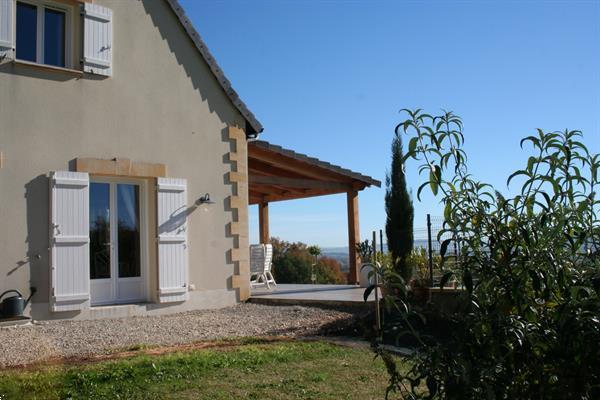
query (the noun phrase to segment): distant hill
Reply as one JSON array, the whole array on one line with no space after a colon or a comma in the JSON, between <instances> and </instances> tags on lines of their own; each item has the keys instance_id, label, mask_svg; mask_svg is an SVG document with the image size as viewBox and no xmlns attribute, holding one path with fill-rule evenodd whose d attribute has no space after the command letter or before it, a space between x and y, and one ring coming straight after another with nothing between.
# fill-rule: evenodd
<instances>
[{"instance_id":1,"label":"distant hill","mask_svg":"<svg viewBox=\"0 0 600 400\"><path fill-rule=\"evenodd\" d=\"M348 246L341 246L339 247L321 247L321 255L332 258L338 261L342 266L342 271L347 272L349 268L348 266L349 262L349 253ZM419 247L427 248L427 240L414 240L414 247L418 248ZM383 247L384 252L388 251L386 243ZM434 239L433 247L435 250L437 244ZM378 247L379 250L379 244Z\"/></svg>"},{"instance_id":2,"label":"distant hill","mask_svg":"<svg viewBox=\"0 0 600 400\"><path fill-rule=\"evenodd\" d=\"M349 264L349 253L348 246L343 247L321 247L321 255L334 259L341 264L341 270L346 273L349 269L348 262Z\"/></svg>"}]
</instances>

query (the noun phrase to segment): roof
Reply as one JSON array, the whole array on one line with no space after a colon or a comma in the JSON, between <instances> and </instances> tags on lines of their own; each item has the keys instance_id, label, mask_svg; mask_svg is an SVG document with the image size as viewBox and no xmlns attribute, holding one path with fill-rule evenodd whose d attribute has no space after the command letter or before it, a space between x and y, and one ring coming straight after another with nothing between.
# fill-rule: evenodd
<instances>
[{"instance_id":1,"label":"roof","mask_svg":"<svg viewBox=\"0 0 600 400\"><path fill-rule=\"evenodd\" d=\"M263 127L239 96L232 86L230 81L229 81L204 42L185 13L183 7L180 5L178 0L166 0L171 7L186 32L210 68L210 69L232 103L239 111L246 120L246 134L250 137L254 137L263 131Z\"/></svg>"},{"instance_id":2,"label":"roof","mask_svg":"<svg viewBox=\"0 0 600 400\"><path fill-rule=\"evenodd\" d=\"M373 178L327 162L318 159L304 154L298 153L292 150L286 149L280 146L272 144L266 141L260 140L255 140L249 143L249 146L254 146L265 149L302 162L314 165L319 167L364 183L368 186L374 186L381 187L381 182Z\"/></svg>"},{"instance_id":3,"label":"roof","mask_svg":"<svg viewBox=\"0 0 600 400\"><path fill-rule=\"evenodd\" d=\"M260 140L248 141L248 159L250 204L296 199L340 193L362 190L370 186L381 187L381 182L370 177L330 163Z\"/></svg>"}]
</instances>

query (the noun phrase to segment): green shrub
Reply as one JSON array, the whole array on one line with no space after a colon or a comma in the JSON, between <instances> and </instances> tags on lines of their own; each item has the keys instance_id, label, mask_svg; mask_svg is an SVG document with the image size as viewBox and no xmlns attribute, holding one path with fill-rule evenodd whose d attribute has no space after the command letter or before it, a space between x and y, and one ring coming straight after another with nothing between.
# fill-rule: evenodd
<instances>
[{"instance_id":1,"label":"green shrub","mask_svg":"<svg viewBox=\"0 0 600 400\"><path fill-rule=\"evenodd\" d=\"M300 242L291 242L283 241L277 238L271 238L271 243L273 246L273 257L272 270L275 280L279 283L308 284L313 282L311 280L311 275L313 271L313 264L316 277L316 283L323 284L339 284L347 282L345 274L341 272L341 266L336 260L326 257L316 258L320 253L318 246L309 246Z\"/></svg>"},{"instance_id":2,"label":"green shrub","mask_svg":"<svg viewBox=\"0 0 600 400\"><path fill-rule=\"evenodd\" d=\"M311 282L311 262L305 258L292 254L286 255L273 260L272 271L276 282L281 283L306 284Z\"/></svg>"},{"instance_id":3,"label":"green shrub","mask_svg":"<svg viewBox=\"0 0 600 400\"><path fill-rule=\"evenodd\" d=\"M316 279L316 283L321 284L347 284L347 275L341 271L341 267L340 263L336 260L332 258L326 257L320 257L315 267Z\"/></svg>"},{"instance_id":4,"label":"green shrub","mask_svg":"<svg viewBox=\"0 0 600 400\"><path fill-rule=\"evenodd\" d=\"M545 132L541 130L521 141L521 147L532 146L533 152L524 168L513 173L508 179L508 183L521 179L521 185L515 196L507 197L492 187L474 179L467 169L462 121L451 112L435 117L418 111L407 111L408 119L397 126L397 131L412 132L406 156L423 162L419 170L429 177L418 189L417 198L426 186L436 195L441 195L444 206L445 228L440 234L449 235L460 242L461 254L452 270L446 270L441 285L455 274L464 286L464 309L450 317L428 311L431 320L445 319L449 329L437 338L418 334L410 322L423 313L398 297L395 302L404 317L399 325L399 335L413 334L419 344L410 359L413 368L407 373L399 373L392 357L377 346L376 351L385 358L390 374L389 392L399 391L407 398L470 399L600 399L600 204L597 195L600 155L589 154L578 131ZM449 241L443 241L441 250L443 267Z\"/></svg>"}]
</instances>

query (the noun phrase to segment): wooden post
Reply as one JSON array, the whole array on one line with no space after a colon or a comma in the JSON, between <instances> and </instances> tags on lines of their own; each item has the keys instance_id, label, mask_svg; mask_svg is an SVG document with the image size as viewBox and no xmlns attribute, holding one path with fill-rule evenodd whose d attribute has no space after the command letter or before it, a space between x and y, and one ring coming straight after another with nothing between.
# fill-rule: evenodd
<instances>
[{"instance_id":1,"label":"wooden post","mask_svg":"<svg viewBox=\"0 0 600 400\"><path fill-rule=\"evenodd\" d=\"M356 246L360 241L360 239L358 205L358 191L349 191L347 194L348 229L348 234L349 242L348 240L349 254L349 283L355 284L359 283L359 279L360 257L356 250Z\"/></svg>"},{"instance_id":2,"label":"wooden post","mask_svg":"<svg viewBox=\"0 0 600 400\"><path fill-rule=\"evenodd\" d=\"M269 211L267 202L259 203L259 235L261 244L268 244L270 239L269 226Z\"/></svg>"},{"instance_id":3,"label":"wooden post","mask_svg":"<svg viewBox=\"0 0 600 400\"><path fill-rule=\"evenodd\" d=\"M378 335L381 331L381 321L379 303L379 284L378 277L379 279L378 273L374 273L374 280L375 288L374 292L375 298L375 308L376 324L376 328ZM372 232L373 239L372 237L373 255L373 263L377 269L377 261L378 263L377 254L377 242L376 231Z\"/></svg>"},{"instance_id":4,"label":"wooden post","mask_svg":"<svg viewBox=\"0 0 600 400\"><path fill-rule=\"evenodd\" d=\"M433 269L432 242L431 221L430 214L427 214L427 220L428 242L428 248L429 270L429 286L432 287L434 286L433 281Z\"/></svg>"}]
</instances>

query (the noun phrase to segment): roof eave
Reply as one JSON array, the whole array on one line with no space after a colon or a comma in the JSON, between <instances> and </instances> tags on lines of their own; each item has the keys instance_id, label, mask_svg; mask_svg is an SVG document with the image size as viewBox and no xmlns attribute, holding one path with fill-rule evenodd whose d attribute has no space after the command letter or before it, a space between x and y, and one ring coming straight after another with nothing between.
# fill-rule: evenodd
<instances>
[{"instance_id":1,"label":"roof eave","mask_svg":"<svg viewBox=\"0 0 600 400\"><path fill-rule=\"evenodd\" d=\"M290 150L277 145L275 145L263 140L255 140L251 142L254 146L278 153L286 157L289 157L301 162L317 165L322 168L326 169L335 173L346 176L364 185L363 188L372 186L381 187L381 182L373 178L350 170L337 165L332 164L307 155Z\"/></svg>"}]
</instances>

